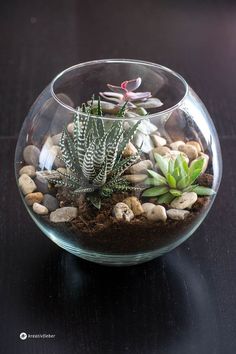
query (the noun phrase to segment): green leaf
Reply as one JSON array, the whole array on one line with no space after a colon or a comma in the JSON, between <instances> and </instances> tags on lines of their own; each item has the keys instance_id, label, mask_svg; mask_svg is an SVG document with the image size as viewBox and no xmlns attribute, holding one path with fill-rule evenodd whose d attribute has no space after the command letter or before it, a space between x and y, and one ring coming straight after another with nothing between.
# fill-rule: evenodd
<instances>
[{"instance_id":1,"label":"green leaf","mask_svg":"<svg viewBox=\"0 0 236 354\"><path fill-rule=\"evenodd\" d=\"M168 183L171 188L176 188L176 181L174 177L169 173L167 173L167 178L166 178Z\"/></svg>"},{"instance_id":2,"label":"green leaf","mask_svg":"<svg viewBox=\"0 0 236 354\"><path fill-rule=\"evenodd\" d=\"M173 196L178 197L182 195L182 192L176 189L170 189L169 191Z\"/></svg>"},{"instance_id":3,"label":"green leaf","mask_svg":"<svg viewBox=\"0 0 236 354\"><path fill-rule=\"evenodd\" d=\"M178 168L179 170L180 179L182 179L188 175L189 170L188 165L184 158L181 154L179 154L176 159L175 162L175 169Z\"/></svg>"},{"instance_id":4,"label":"green leaf","mask_svg":"<svg viewBox=\"0 0 236 354\"><path fill-rule=\"evenodd\" d=\"M194 190L194 188L198 186L199 185L194 184L196 185L191 185L183 189L182 192L190 192Z\"/></svg>"},{"instance_id":5,"label":"green leaf","mask_svg":"<svg viewBox=\"0 0 236 354\"><path fill-rule=\"evenodd\" d=\"M202 196L210 196L215 194L215 191L213 189L201 186L198 186L193 189L193 190L196 194L197 192L197 195Z\"/></svg>"},{"instance_id":6,"label":"green leaf","mask_svg":"<svg viewBox=\"0 0 236 354\"><path fill-rule=\"evenodd\" d=\"M117 117L124 117L126 110L126 108L128 101L126 101L117 114Z\"/></svg>"},{"instance_id":7,"label":"green leaf","mask_svg":"<svg viewBox=\"0 0 236 354\"><path fill-rule=\"evenodd\" d=\"M168 168L169 173L173 176L174 170L175 161L170 158Z\"/></svg>"},{"instance_id":8,"label":"green leaf","mask_svg":"<svg viewBox=\"0 0 236 354\"><path fill-rule=\"evenodd\" d=\"M172 174L176 181L178 182L181 178L180 172L180 168L179 167L175 167L177 168L174 168L174 170Z\"/></svg>"},{"instance_id":9,"label":"green leaf","mask_svg":"<svg viewBox=\"0 0 236 354\"><path fill-rule=\"evenodd\" d=\"M95 194L89 194L88 196L87 194L87 199L98 209L102 208L101 207L101 199L99 195Z\"/></svg>"},{"instance_id":10,"label":"green leaf","mask_svg":"<svg viewBox=\"0 0 236 354\"><path fill-rule=\"evenodd\" d=\"M130 167L138 160L139 156L140 155L133 155L131 156L130 156L117 162L113 167L112 172L111 172L113 176L117 177L121 175Z\"/></svg>"},{"instance_id":11,"label":"green leaf","mask_svg":"<svg viewBox=\"0 0 236 354\"><path fill-rule=\"evenodd\" d=\"M148 186L167 186L167 182L164 183L157 180L158 179L151 178L147 178L144 180L144 184Z\"/></svg>"},{"instance_id":12,"label":"green leaf","mask_svg":"<svg viewBox=\"0 0 236 354\"><path fill-rule=\"evenodd\" d=\"M204 159L202 158L203 159L199 159L191 162L193 163L190 164L189 173L191 176L195 170L199 170L200 168L200 173L201 173L204 163Z\"/></svg>"},{"instance_id":13,"label":"green leaf","mask_svg":"<svg viewBox=\"0 0 236 354\"><path fill-rule=\"evenodd\" d=\"M90 187L80 187L82 188L77 188L77 189L72 192L74 193L89 193L94 191L94 188Z\"/></svg>"},{"instance_id":14,"label":"green leaf","mask_svg":"<svg viewBox=\"0 0 236 354\"><path fill-rule=\"evenodd\" d=\"M84 158L82 166L82 172L86 179L91 180L96 177L96 172L94 168L94 165L93 158L96 147L95 140L93 140L86 152Z\"/></svg>"},{"instance_id":15,"label":"green leaf","mask_svg":"<svg viewBox=\"0 0 236 354\"><path fill-rule=\"evenodd\" d=\"M135 109L135 113L136 113L141 116L144 116L148 114L148 112L142 107L138 107Z\"/></svg>"},{"instance_id":16,"label":"green leaf","mask_svg":"<svg viewBox=\"0 0 236 354\"><path fill-rule=\"evenodd\" d=\"M189 184L191 184L198 178L201 173L202 169L195 169L191 174L190 176L189 174Z\"/></svg>"},{"instance_id":17,"label":"green leaf","mask_svg":"<svg viewBox=\"0 0 236 354\"><path fill-rule=\"evenodd\" d=\"M152 170L150 170L148 169L147 171L150 176L154 179L155 179L155 181L156 185L167 184L167 182L165 178L156 172Z\"/></svg>"},{"instance_id":18,"label":"green leaf","mask_svg":"<svg viewBox=\"0 0 236 354\"><path fill-rule=\"evenodd\" d=\"M168 192L164 194L157 198L159 204L165 203L163 204L169 204L175 197L170 193Z\"/></svg>"},{"instance_id":19,"label":"green leaf","mask_svg":"<svg viewBox=\"0 0 236 354\"><path fill-rule=\"evenodd\" d=\"M104 185L107 179L107 162L105 157L105 160L98 174L93 180L93 184L96 186L100 186Z\"/></svg>"},{"instance_id":20,"label":"green leaf","mask_svg":"<svg viewBox=\"0 0 236 354\"><path fill-rule=\"evenodd\" d=\"M168 159L163 157L160 155L156 153L154 153L154 156L157 163L157 165L160 169L164 176L166 177L168 172Z\"/></svg>"},{"instance_id":21,"label":"green leaf","mask_svg":"<svg viewBox=\"0 0 236 354\"><path fill-rule=\"evenodd\" d=\"M103 113L102 115L101 101L101 100L100 96L98 96L98 102L97 111L97 115L100 117L102 117Z\"/></svg>"},{"instance_id":22,"label":"green leaf","mask_svg":"<svg viewBox=\"0 0 236 354\"><path fill-rule=\"evenodd\" d=\"M153 187L148 189L147 189L144 191L142 195L145 197L152 197L159 196L167 192L168 190L168 188L166 187Z\"/></svg>"},{"instance_id":23,"label":"green leaf","mask_svg":"<svg viewBox=\"0 0 236 354\"><path fill-rule=\"evenodd\" d=\"M189 177L187 176L185 177L184 177L180 180L178 181L177 186L178 189L182 189L186 188L189 184Z\"/></svg>"}]
</instances>

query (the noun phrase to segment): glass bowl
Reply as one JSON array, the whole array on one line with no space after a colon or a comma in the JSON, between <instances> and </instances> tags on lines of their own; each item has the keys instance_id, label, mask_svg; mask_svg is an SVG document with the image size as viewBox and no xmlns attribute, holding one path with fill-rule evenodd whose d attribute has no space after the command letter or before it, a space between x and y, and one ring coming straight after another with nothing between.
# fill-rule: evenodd
<instances>
[{"instance_id":1,"label":"glass bowl","mask_svg":"<svg viewBox=\"0 0 236 354\"><path fill-rule=\"evenodd\" d=\"M211 207L219 187L222 171L221 151L216 131L208 112L199 98L180 75L164 66L137 60L109 59L88 62L76 65L61 72L45 89L33 104L25 120L19 136L15 156L15 173L21 196L30 215L40 229L56 244L75 255L90 261L107 265L130 265L145 262L161 255L178 246L194 232L204 219Z\"/></svg>"}]
</instances>

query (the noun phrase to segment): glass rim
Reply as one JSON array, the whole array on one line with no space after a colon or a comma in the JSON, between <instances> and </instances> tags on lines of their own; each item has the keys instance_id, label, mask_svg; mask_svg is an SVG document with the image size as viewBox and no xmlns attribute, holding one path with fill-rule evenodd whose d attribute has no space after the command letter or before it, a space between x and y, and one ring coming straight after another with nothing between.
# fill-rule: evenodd
<instances>
[{"instance_id":1,"label":"glass rim","mask_svg":"<svg viewBox=\"0 0 236 354\"><path fill-rule=\"evenodd\" d=\"M179 74L173 70L166 67L162 65L147 61L132 59L123 59L120 58L116 59L102 59L90 61L85 62L74 65L65 69L55 76L51 82L50 87L50 91L53 98L63 107L76 114L78 113L77 109L66 104L58 98L57 94L55 93L54 86L58 79L59 79L65 74L78 68L82 68L88 66L97 64L116 63L142 64L151 67L155 67L164 71L167 72L181 81L184 86L185 90L183 97L174 105L168 108L155 113L144 115L146 116L128 117L124 117L121 119L125 120L134 121L147 119L151 119L155 117L162 116L169 113L173 111L181 105L188 93L189 87L185 79ZM100 117L96 115L90 115L91 119L92 118L107 120L120 120L122 117ZM88 114L80 111L79 114L82 116L88 116Z\"/></svg>"}]
</instances>

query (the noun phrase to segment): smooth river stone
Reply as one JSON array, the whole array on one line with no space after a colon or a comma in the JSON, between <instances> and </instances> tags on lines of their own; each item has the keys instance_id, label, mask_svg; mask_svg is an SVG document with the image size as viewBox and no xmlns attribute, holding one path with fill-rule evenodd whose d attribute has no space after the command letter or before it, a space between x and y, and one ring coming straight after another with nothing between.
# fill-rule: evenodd
<instances>
[{"instance_id":1,"label":"smooth river stone","mask_svg":"<svg viewBox=\"0 0 236 354\"><path fill-rule=\"evenodd\" d=\"M128 221L128 222L132 220L134 218L134 214L132 210L128 207L128 205L122 202L120 202L116 204L113 209L113 214L116 219L122 221L120 220Z\"/></svg>"},{"instance_id":2,"label":"smooth river stone","mask_svg":"<svg viewBox=\"0 0 236 354\"><path fill-rule=\"evenodd\" d=\"M175 209L184 209L191 208L193 204L197 201L197 194L194 192L186 192L181 195L181 196L174 199L171 203L171 207Z\"/></svg>"},{"instance_id":3,"label":"smooth river stone","mask_svg":"<svg viewBox=\"0 0 236 354\"><path fill-rule=\"evenodd\" d=\"M75 207L61 207L63 208L59 208L52 212L51 211L50 217L50 221L54 223L67 222L68 222L76 218L78 211L79 210Z\"/></svg>"},{"instance_id":4,"label":"smooth river stone","mask_svg":"<svg viewBox=\"0 0 236 354\"><path fill-rule=\"evenodd\" d=\"M144 213L144 211L140 202L138 198L133 196L131 197L129 197L123 200L123 203L127 204L129 208L133 211L134 215L136 216L140 215Z\"/></svg>"},{"instance_id":5,"label":"smooth river stone","mask_svg":"<svg viewBox=\"0 0 236 354\"><path fill-rule=\"evenodd\" d=\"M48 209L44 206L36 202L33 205L33 210L36 214L41 215L47 215L48 213Z\"/></svg>"},{"instance_id":6,"label":"smooth river stone","mask_svg":"<svg viewBox=\"0 0 236 354\"><path fill-rule=\"evenodd\" d=\"M40 192L32 192L34 193L30 193L25 196L25 201L27 205L32 206L35 202L40 203L43 199L43 194Z\"/></svg>"},{"instance_id":7,"label":"smooth river stone","mask_svg":"<svg viewBox=\"0 0 236 354\"><path fill-rule=\"evenodd\" d=\"M190 212L186 210L174 209L171 209L167 210L167 215L170 219L177 220L184 220L190 213Z\"/></svg>"},{"instance_id":8,"label":"smooth river stone","mask_svg":"<svg viewBox=\"0 0 236 354\"><path fill-rule=\"evenodd\" d=\"M153 168L153 164L151 160L143 160L133 165L128 169L128 173L135 174L139 174L148 170L146 169L151 169Z\"/></svg>"},{"instance_id":9,"label":"smooth river stone","mask_svg":"<svg viewBox=\"0 0 236 354\"><path fill-rule=\"evenodd\" d=\"M43 198L43 202L42 203L50 212L54 211L59 208L59 203L57 199L53 196L49 194L45 194Z\"/></svg>"},{"instance_id":10,"label":"smooth river stone","mask_svg":"<svg viewBox=\"0 0 236 354\"><path fill-rule=\"evenodd\" d=\"M37 167L39 162L40 150L34 145L29 145L24 148L23 155L24 161L29 165L34 165L32 166Z\"/></svg>"},{"instance_id":11,"label":"smooth river stone","mask_svg":"<svg viewBox=\"0 0 236 354\"><path fill-rule=\"evenodd\" d=\"M22 175L21 175L18 181L19 185L20 188L23 194L26 195L33 192L37 189L36 185L32 179L28 175L24 174Z\"/></svg>"},{"instance_id":12,"label":"smooth river stone","mask_svg":"<svg viewBox=\"0 0 236 354\"><path fill-rule=\"evenodd\" d=\"M34 166L32 165L28 165L24 166L20 169L19 173L20 177L22 174L25 174L32 178L36 176L36 170Z\"/></svg>"},{"instance_id":13,"label":"smooth river stone","mask_svg":"<svg viewBox=\"0 0 236 354\"><path fill-rule=\"evenodd\" d=\"M166 210L163 206L159 205L157 205L152 208L146 213L147 219L151 221L161 221L165 222L167 218Z\"/></svg>"}]
</instances>

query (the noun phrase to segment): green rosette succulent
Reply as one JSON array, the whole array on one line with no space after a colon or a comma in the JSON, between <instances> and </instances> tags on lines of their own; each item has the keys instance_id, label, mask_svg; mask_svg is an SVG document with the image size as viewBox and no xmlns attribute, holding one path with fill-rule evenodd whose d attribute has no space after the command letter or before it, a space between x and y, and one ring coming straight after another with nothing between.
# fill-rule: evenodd
<instances>
[{"instance_id":1,"label":"green rosette succulent","mask_svg":"<svg viewBox=\"0 0 236 354\"><path fill-rule=\"evenodd\" d=\"M153 170L147 170L148 174L148 178L143 182L147 185L152 186L145 190L142 194L143 197L156 197L159 204L163 203L168 204L174 199L181 196L185 192L195 192L199 196L209 196L215 193L213 189L198 185L196 182L197 178L201 175L203 169L204 159L199 159L192 162L189 167L183 156L180 153L175 160L173 160L155 153L154 156L155 160L160 173Z\"/></svg>"}]
</instances>

